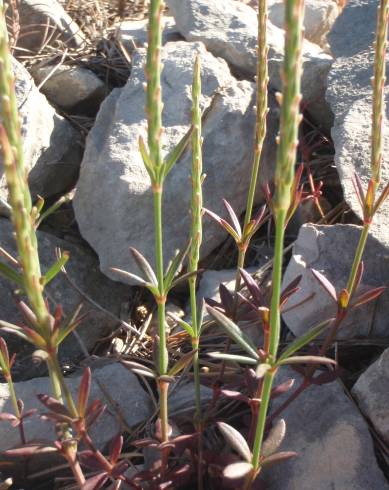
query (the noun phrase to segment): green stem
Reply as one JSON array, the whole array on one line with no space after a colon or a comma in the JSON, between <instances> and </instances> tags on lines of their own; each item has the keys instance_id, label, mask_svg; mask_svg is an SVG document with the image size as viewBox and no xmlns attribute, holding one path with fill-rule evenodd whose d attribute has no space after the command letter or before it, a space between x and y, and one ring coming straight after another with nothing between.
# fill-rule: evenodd
<instances>
[{"instance_id":1,"label":"green stem","mask_svg":"<svg viewBox=\"0 0 389 490\"><path fill-rule=\"evenodd\" d=\"M302 62L301 53L303 27L302 27L304 4L303 0L285 0L285 55L283 67L283 78L284 84L282 98L280 126L280 135L275 174L275 194L273 200L273 205L275 224L275 234L274 257L272 277L272 294L270 310L270 328L269 351L267 361L271 366L275 363L280 340L280 304L283 258L283 252L286 217L291 204L291 193L293 184L298 134L298 128L301 118L299 111L299 104L301 99L300 88L301 66ZM272 368L265 373L261 393L261 401L256 428L252 457L253 473L246 484L246 489L250 488L260 469L260 458L272 386L276 370Z\"/></svg>"},{"instance_id":2,"label":"green stem","mask_svg":"<svg viewBox=\"0 0 389 490\"><path fill-rule=\"evenodd\" d=\"M282 209L277 213L276 222L276 229L274 251L274 257L272 277L272 294L270 312L270 332L269 353L271 362L274 362L277 354L279 344L280 332L280 302L282 278L283 256L285 225L287 212Z\"/></svg>"},{"instance_id":3,"label":"green stem","mask_svg":"<svg viewBox=\"0 0 389 490\"><path fill-rule=\"evenodd\" d=\"M169 439L169 435L168 412L168 397L169 383L163 381L159 381L160 408L160 414L162 438L162 442L167 442Z\"/></svg>"},{"instance_id":4,"label":"green stem","mask_svg":"<svg viewBox=\"0 0 389 490\"><path fill-rule=\"evenodd\" d=\"M363 227L355 254L350 274L346 288L351 298L352 294L354 293L355 287L355 283L357 274L362 258L366 245L369 234L370 224L366 222Z\"/></svg>"},{"instance_id":5,"label":"green stem","mask_svg":"<svg viewBox=\"0 0 389 490\"><path fill-rule=\"evenodd\" d=\"M260 454L264 435L267 415L267 413L270 401L270 396L274 378L276 372L272 371L268 371L264 377L261 394L261 402L258 416L258 420L255 434L253 450L252 463L255 473L257 472L260 466Z\"/></svg>"},{"instance_id":6,"label":"green stem","mask_svg":"<svg viewBox=\"0 0 389 490\"><path fill-rule=\"evenodd\" d=\"M164 289L164 275L163 252L163 239L162 216L162 192L163 190L162 185L158 190L154 190L154 215L155 237L155 246L156 272L158 283L159 297L157 298L159 331L159 341L160 345L159 354L159 374L164 376L167 372L168 364L168 358L166 346L166 324L165 311L166 297Z\"/></svg>"},{"instance_id":7,"label":"green stem","mask_svg":"<svg viewBox=\"0 0 389 490\"><path fill-rule=\"evenodd\" d=\"M268 75L268 66L267 59L268 55L267 36L267 0L260 0L258 14L258 43L257 47L256 92L256 125L253 164L247 200L246 210L243 230L247 226L251 219L260 166L260 161L267 128L266 120L268 111L268 102L267 91L269 78ZM245 251L239 253L243 255L242 266L243 268Z\"/></svg>"}]
</instances>

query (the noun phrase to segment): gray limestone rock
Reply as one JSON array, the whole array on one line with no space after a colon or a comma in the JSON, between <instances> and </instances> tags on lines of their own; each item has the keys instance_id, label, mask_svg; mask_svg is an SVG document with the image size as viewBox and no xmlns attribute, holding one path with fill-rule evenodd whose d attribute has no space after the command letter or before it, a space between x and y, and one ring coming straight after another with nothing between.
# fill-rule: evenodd
<instances>
[{"instance_id":1,"label":"gray limestone rock","mask_svg":"<svg viewBox=\"0 0 389 490\"><path fill-rule=\"evenodd\" d=\"M308 40L325 48L327 44L327 34L335 21L340 9L338 3L333 0L305 0L304 26L305 30L304 35ZM282 0L270 0L268 5L269 11L269 18L271 22L279 28L283 28L284 24L284 4Z\"/></svg>"},{"instance_id":2,"label":"gray limestone rock","mask_svg":"<svg viewBox=\"0 0 389 490\"><path fill-rule=\"evenodd\" d=\"M373 74L374 44L378 0L349 0L341 15L337 19L328 37L330 47L335 59L328 78L327 99L335 116L335 121L331 132L335 147L335 161L340 177L346 201L357 214L361 217L361 208L352 181L356 172L359 176L365 189L370 176L372 91L371 78ZM389 166L387 158L389 147L389 86L385 90L386 109L383 118L383 159L381 182L381 188L389 182ZM389 201L386 201L377 215L372 227L372 233L382 244L389 245ZM385 77L389 77L389 66L387 65Z\"/></svg>"},{"instance_id":3,"label":"gray limestone rock","mask_svg":"<svg viewBox=\"0 0 389 490\"><path fill-rule=\"evenodd\" d=\"M78 108L74 106L81 105L86 106L87 104L92 105L97 108L105 96L105 83L96 76L91 70L78 66L67 66L61 65L51 74L55 67L50 65L34 69L32 74L36 83L40 85L43 81L40 91L54 104L62 108L67 109Z\"/></svg>"},{"instance_id":4,"label":"gray limestone rock","mask_svg":"<svg viewBox=\"0 0 389 490\"><path fill-rule=\"evenodd\" d=\"M223 58L236 69L252 78L256 72L257 18L254 8L234 0L167 0L167 4L176 21L177 28L187 41L200 41L204 43L207 49L215 55ZM326 78L332 62L332 58L316 45L304 40L303 51L303 63L302 92L304 101L308 110L326 128L330 127L331 117L329 109L325 100ZM274 89L280 91L282 87L281 80L281 68L283 59L284 41L284 31L268 22L269 68L270 86Z\"/></svg>"},{"instance_id":5,"label":"gray limestone rock","mask_svg":"<svg viewBox=\"0 0 389 490\"><path fill-rule=\"evenodd\" d=\"M16 93L19 110L23 140L25 164L30 171L29 178L30 189L34 197L38 194L44 197L54 196L69 190L77 179L81 158L79 134L63 117L59 116L36 87L33 80L24 67L15 60L13 64L16 81ZM2 157L0 154L0 197L6 201L8 193L6 187L2 164Z\"/></svg>"},{"instance_id":6,"label":"gray limestone rock","mask_svg":"<svg viewBox=\"0 0 389 490\"><path fill-rule=\"evenodd\" d=\"M353 387L352 392L356 399L363 413L369 418L375 429L385 442L389 444L389 392L388 388L389 382L389 349L386 349L382 354L359 378Z\"/></svg>"},{"instance_id":7,"label":"gray limestone rock","mask_svg":"<svg viewBox=\"0 0 389 490\"><path fill-rule=\"evenodd\" d=\"M139 273L128 249L131 245L136 248L154 263L154 242L153 201L150 180L139 154L138 137L146 134L146 119L144 107L144 70L145 52L134 55L132 75L123 90L116 90L104 101L95 125L88 138L74 202L76 216L81 233L99 255L101 270L111 278L123 280L121 276L112 273L111 266ZM236 81L225 62L206 51L202 43L167 43L162 50L164 69L162 73L162 87L164 106L162 139L165 155L173 148L189 129L191 114L191 88L194 58L199 52L202 62L202 109L209 108L203 127L203 150L204 172L207 176L203 186L204 206L225 217L226 213L221 199L227 199L239 215L245 207L251 167L255 115L253 109L254 86L246 81ZM189 209L190 192L191 153L189 148L170 173L165 183L163 216L165 257L169 260L175 250L187 246L190 217ZM278 113L271 97L267 138L265 142L262 161L262 182L271 179L275 154L275 137L277 129ZM201 252L204 258L225 238L225 232L207 216L204 220L204 239ZM264 199L259 190L257 201Z\"/></svg>"},{"instance_id":8,"label":"gray limestone rock","mask_svg":"<svg viewBox=\"0 0 389 490\"><path fill-rule=\"evenodd\" d=\"M286 421L286 436L280 448L281 451L296 451L298 456L288 461L273 466L268 470L264 469L263 476L266 486L270 490L381 490L388 489L389 485L376 461L371 436L367 425L354 403L349 399L338 382L334 382L320 386L311 386L296 399L281 415ZM279 381L289 378L296 378L296 387L301 380L292 370L280 370ZM275 407L284 401L284 395L275 402Z\"/></svg>"},{"instance_id":9,"label":"gray limestone rock","mask_svg":"<svg viewBox=\"0 0 389 490\"><path fill-rule=\"evenodd\" d=\"M336 314L336 306L334 302L311 272L312 268L317 270L333 283L338 292L346 286L351 267L361 231L361 227L353 225L336 225L328 226L307 224L302 226L293 250L293 254L286 270L283 282L284 287L301 274L300 290L290 298L284 310L283 318L287 325L294 335L299 336L318 323L332 317ZM343 323L339 333L339 338L350 338L370 335L383 337L388 335L387 312L388 308L389 292L385 291L383 295L376 301L352 310ZM368 289L387 285L389 276L389 256L385 247L375 237L369 237L367 244L366 252L363 258L364 262L364 271L360 291L364 292Z\"/></svg>"},{"instance_id":10,"label":"gray limestone rock","mask_svg":"<svg viewBox=\"0 0 389 490\"><path fill-rule=\"evenodd\" d=\"M148 36L147 29L148 23L148 19L144 19L140 20L124 20L118 27L117 35L126 49L130 52L132 52L136 49L144 47L147 42ZM183 40L178 30L172 17L164 16L163 18L163 22L162 45L172 41Z\"/></svg>"}]
</instances>

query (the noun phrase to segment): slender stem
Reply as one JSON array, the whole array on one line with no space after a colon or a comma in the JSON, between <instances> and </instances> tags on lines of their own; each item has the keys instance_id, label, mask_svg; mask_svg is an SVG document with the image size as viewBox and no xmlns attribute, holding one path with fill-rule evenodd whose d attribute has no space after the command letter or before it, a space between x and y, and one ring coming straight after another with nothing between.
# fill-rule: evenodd
<instances>
[{"instance_id":1,"label":"slender stem","mask_svg":"<svg viewBox=\"0 0 389 490\"><path fill-rule=\"evenodd\" d=\"M274 362L278 350L280 335L280 327L281 323L280 314L280 302L282 278L283 256L284 239L286 214L285 210L280 210L277 215L276 226L276 230L274 250L274 257L272 279L272 294L270 312L270 321L269 356L272 362Z\"/></svg>"},{"instance_id":2,"label":"slender stem","mask_svg":"<svg viewBox=\"0 0 389 490\"><path fill-rule=\"evenodd\" d=\"M261 402L258 416L258 420L255 434L253 450L252 463L255 471L258 471L260 464L260 453L262 445L265 429L267 413L270 401L270 396L275 373L274 371L270 370L265 374L264 379L262 386L261 397Z\"/></svg>"},{"instance_id":3,"label":"slender stem","mask_svg":"<svg viewBox=\"0 0 389 490\"><path fill-rule=\"evenodd\" d=\"M169 383L160 380L159 383L160 405L160 414L161 424L162 438L162 442L167 442L169 439L168 411L168 397Z\"/></svg>"},{"instance_id":4,"label":"slender stem","mask_svg":"<svg viewBox=\"0 0 389 490\"><path fill-rule=\"evenodd\" d=\"M267 128L266 120L268 111L268 101L267 90L269 78L268 75L268 65L267 60L268 56L267 35L267 0L260 0L258 11L258 43L257 47L256 90L256 122L254 152L253 163L249 189L248 193L244 225L244 229L251 219L260 166L260 161L262 150ZM245 250L241 254L245 256Z\"/></svg>"},{"instance_id":5,"label":"slender stem","mask_svg":"<svg viewBox=\"0 0 389 490\"><path fill-rule=\"evenodd\" d=\"M158 311L159 333L159 340L160 346L158 356L159 354L159 374L162 375L166 374L168 366L168 358L166 346L166 334L165 311L166 298L164 290L164 276L163 253L163 241L162 218L162 186L159 191L154 191L154 216L155 238L156 273L158 282L159 296L157 299Z\"/></svg>"},{"instance_id":6,"label":"slender stem","mask_svg":"<svg viewBox=\"0 0 389 490\"><path fill-rule=\"evenodd\" d=\"M355 289L355 283L358 270L366 246L367 240L369 235L370 223L365 223L363 227L354 257L354 258L347 285L346 288L349 293L350 299Z\"/></svg>"},{"instance_id":7,"label":"slender stem","mask_svg":"<svg viewBox=\"0 0 389 490\"><path fill-rule=\"evenodd\" d=\"M280 303L283 257L284 238L286 219L291 202L291 192L293 184L297 145L298 129L301 118L299 111L299 104L301 99L300 88L301 66L302 62L301 55L303 32L302 26L304 6L303 0L285 0L285 55L283 67L283 77L284 83L281 108L280 135L275 174L275 195L273 201L273 205L276 229L272 281L272 294L270 312L270 331L269 350L267 362L272 365L276 360L280 337ZM260 469L260 458L266 423L266 418L269 405L272 386L276 370L272 368L265 373L261 394L261 402L254 441L252 461L253 469L253 474L246 483L246 488L251 488L252 481L257 475Z\"/></svg>"},{"instance_id":8,"label":"slender stem","mask_svg":"<svg viewBox=\"0 0 389 490\"><path fill-rule=\"evenodd\" d=\"M382 151L382 131L384 100L385 72L385 58L387 46L389 4L389 0L380 0L380 3L377 14L377 30L375 48L375 58L373 84L373 99L372 122L372 134L371 161L372 179L378 187L381 177Z\"/></svg>"}]
</instances>

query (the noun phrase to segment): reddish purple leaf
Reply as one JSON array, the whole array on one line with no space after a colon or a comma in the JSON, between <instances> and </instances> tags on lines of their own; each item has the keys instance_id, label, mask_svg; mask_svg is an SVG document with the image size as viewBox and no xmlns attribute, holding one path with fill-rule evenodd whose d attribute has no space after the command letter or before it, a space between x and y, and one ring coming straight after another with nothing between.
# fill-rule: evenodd
<instances>
[{"instance_id":1,"label":"reddish purple leaf","mask_svg":"<svg viewBox=\"0 0 389 490\"><path fill-rule=\"evenodd\" d=\"M46 408L55 413L63 415L71 419L71 415L67 408L61 403L54 398L44 394L38 394L37 397L38 399Z\"/></svg>"},{"instance_id":2,"label":"reddish purple leaf","mask_svg":"<svg viewBox=\"0 0 389 490\"><path fill-rule=\"evenodd\" d=\"M314 269L311 269L311 271L314 276L319 282L321 285L332 298L336 303L338 300L336 290L335 288L329 280L322 274L318 271Z\"/></svg>"},{"instance_id":3,"label":"reddish purple leaf","mask_svg":"<svg viewBox=\"0 0 389 490\"><path fill-rule=\"evenodd\" d=\"M280 305L285 305L285 304L292 295L300 289L299 287L298 287L303 275L298 275L292 282L288 284L281 293L280 301Z\"/></svg>"},{"instance_id":4,"label":"reddish purple leaf","mask_svg":"<svg viewBox=\"0 0 389 490\"><path fill-rule=\"evenodd\" d=\"M81 464L89 469L93 471L100 471L105 470L105 468L102 464L102 463L96 456L95 452L91 450L85 450L78 453L78 457Z\"/></svg>"},{"instance_id":5,"label":"reddish purple leaf","mask_svg":"<svg viewBox=\"0 0 389 490\"><path fill-rule=\"evenodd\" d=\"M357 173L355 173L352 179L352 182L359 202L362 210L364 210L365 196L362 184L360 179Z\"/></svg>"},{"instance_id":6,"label":"reddish purple leaf","mask_svg":"<svg viewBox=\"0 0 389 490\"><path fill-rule=\"evenodd\" d=\"M32 442L22 446L9 449L3 452L4 456L15 457L29 457L37 454L50 453L56 452L59 450L55 447L50 445L50 443L36 443Z\"/></svg>"},{"instance_id":7,"label":"reddish purple leaf","mask_svg":"<svg viewBox=\"0 0 389 490\"><path fill-rule=\"evenodd\" d=\"M104 472L105 473L100 473L88 479L83 485L81 489L82 490L97 490L101 489L104 485L108 478L107 474Z\"/></svg>"},{"instance_id":8,"label":"reddish purple leaf","mask_svg":"<svg viewBox=\"0 0 389 490\"><path fill-rule=\"evenodd\" d=\"M240 268L240 273L242 278L252 297L256 306L258 306L262 305L263 301L263 296L264 294L262 289L250 274L242 268Z\"/></svg>"},{"instance_id":9,"label":"reddish purple leaf","mask_svg":"<svg viewBox=\"0 0 389 490\"><path fill-rule=\"evenodd\" d=\"M10 367L9 364L10 366L9 354L6 342L5 341L1 336L0 338L0 351L8 368Z\"/></svg>"},{"instance_id":10,"label":"reddish purple leaf","mask_svg":"<svg viewBox=\"0 0 389 490\"><path fill-rule=\"evenodd\" d=\"M269 456L262 461L262 466L271 466L278 463L281 463L299 455L295 452L291 451L283 451L285 452L281 452L275 453Z\"/></svg>"},{"instance_id":11,"label":"reddish purple leaf","mask_svg":"<svg viewBox=\"0 0 389 490\"><path fill-rule=\"evenodd\" d=\"M123 444L123 437L121 434L117 434L112 440L110 444L109 454L110 460L112 464L116 464L117 461L121 453L122 448Z\"/></svg>"},{"instance_id":12,"label":"reddish purple leaf","mask_svg":"<svg viewBox=\"0 0 389 490\"><path fill-rule=\"evenodd\" d=\"M293 386L295 382L295 379L291 378L272 389L271 393L271 397L272 399L277 397L288 392Z\"/></svg>"},{"instance_id":13,"label":"reddish purple leaf","mask_svg":"<svg viewBox=\"0 0 389 490\"><path fill-rule=\"evenodd\" d=\"M378 298L386 289L386 287L380 287L369 291L361 295L355 299L351 306L353 308L357 307L372 301Z\"/></svg>"},{"instance_id":14,"label":"reddish purple leaf","mask_svg":"<svg viewBox=\"0 0 389 490\"><path fill-rule=\"evenodd\" d=\"M243 235L242 234L242 231L240 223L238 218L235 212L232 207L228 202L227 200L223 199L223 203L230 217L235 229L239 236Z\"/></svg>"},{"instance_id":15,"label":"reddish purple leaf","mask_svg":"<svg viewBox=\"0 0 389 490\"><path fill-rule=\"evenodd\" d=\"M86 409L89 397L91 384L91 371L89 367L84 370L83 375L81 379L78 394L78 412L80 417L84 417L86 413Z\"/></svg>"}]
</instances>

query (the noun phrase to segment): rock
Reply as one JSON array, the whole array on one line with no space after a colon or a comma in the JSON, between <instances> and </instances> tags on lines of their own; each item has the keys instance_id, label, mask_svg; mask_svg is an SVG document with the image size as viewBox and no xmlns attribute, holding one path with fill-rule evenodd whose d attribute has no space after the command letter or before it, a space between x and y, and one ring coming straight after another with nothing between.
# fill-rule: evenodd
<instances>
[{"instance_id":1,"label":"rock","mask_svg":"<svg viewBox=\"0 0 389 490\"><path fill-rule=\"evenodd\" d=\"M121 90L115 90L103 103L95 125L88 137L74 202L75 212L81 233L99 255L101 270L110 277L119 280L124 278L111 271L111 266L138 273L137 267L128 250L129 246L136 247L154 264L154 243L153 202L150 180L139 154L138 137L146 134L146 118L144 108L144 70L145 52L134 55L132 74L126 86ZM162 87L164 103L163 125L165 129L163 136L164 153L168 153L189 129L191 105L190 89L192 81L194 56L199 52L202 60L202 108L210 107L203 129L204 172L207 176L204 185L204 205L223 217L227 216L221 199L226 197L239 215L245 207L251 169L254 123L253 101L254 86L246 81L237 81L232 76L226 63L207 52L201 43L181 42L166 44L162 50L164 69L162 76ZM170 260L175 250L186 246L189 236L190 215L189 211L191 154L188 149L169 175L164 186L164 247L166 260ZM271 97L267 138L265 142L262 161L262 182L271 179L275 150L275 138L278 117L274 101ZM226 237L224 230L209 218L204 219L204 238L201 253L204 258ZM256 201L264 199L260 190Z\"/></svg>"},{"instance_id":2,"label":"rock","mask_svg":"<svg viewBox=\"0 0 389 490\"><path fill-rule=\"evenodd\" d=\"M18 4L18 8L20 31L17 47L34 52L38 52L47 41L50 46L57 46L57 40L65 43L69 48L78 48L83 46L85 42L85 38L79 27L65 11L61 5L55 0L20 0Z\"/></svg>"},{"instance_id":3,"label":"rock","mask_svg":"<svg viewBox=\"0 0 389 490\"><path fill-rule=\"evenodd\" d=\"M70 252L70 258L66 266L69 276L80 289L85 294L112 314L119 316L121 304L129 299L129 288L112 282L102 275L99 271L96 259L84 250L44 232L37 231L38 243L43 273L56 261L55 248ZM83 312L88 314L82 323L76 330L85 348L90 351L102 337L108 334L119 325L119 322L88 303L82 295L71 286L61 273L45 289L51 305L57 303L61 304L66 315L72 314L80 302L84 303ZM10 351L18 354L14 370L15 379L26 379L42 373L43 366L33 367L30 357L33 347L11 334L3 334L9 345ZM0 278L0 302L1 320L20 323L21 317L13 299L13 285L5 279ZM71 365L82 357L83 351L74 336L70 335L60 347L60 358L62 362ZM14 241L12 234L13 228L9 220L1 219L0 226L1 246L11 254L16 256Z\"/></svg>"},{"instance_id":4,"label":"rock","mask_svg":"<svg viewBox=\"0 0 389 490\"><path fill-rule=\"evenodd\" d=\"M153 414L149 398L141 386L136 376L118 363L113 363L98 369L93 370L90 396L89 401L100 400L108 407L102 416L91 429L91 437L97 447L103 449L114 436L123 429L123 424L129 428L144 421ZM51 394L51 386L49 377L44 377L22 382L15 383L16 396L25 403L25 410L37 408L39 414L48 411L35 397L39 394ZM40 419L37 414L25 420L25 428L27 440L44 439L51 441L56 440L53 423ZM3 420L0 424L0 452L20 444L19 431ZM0 383L0 412L8 412L13 413L12 405L7 384ZM67 385L76 401L81 377L81 375L66 378Z\"/></svg>"},{"instance_id":5,"label":"rock","mask_svg":"<svg viewBox=\"0 0 389 490\"><path fill-rule=\"evenodd\" d=\"M341 15L337 19L328 37L332 52L336 59L329 74L328 83L327 99L335 116L335 121L331 132L335 148L335 161L342 185L345 199L355 213L361 216L360 205L352 183L355 172L359 176L366 190L370 172L372 93L371 78L373 74L373 59L377 9L378 4L376 0L349 0ZM372 234L382 243L389 247L389 202L388 199L376 216L371 229ZM383 150L384 160L389 151L389 117L387 109L383 115ZM389 182L389 165L384 161L381 176L381 188ZM389 103L389 85L385 90L386 108ZM389 77L389 66L386 66L386 77Z\"/></svg>"},{"instance_id":6,"label":"rock","mask_svg":"<svg viewBox=\"0 0 389 490\"><path fill-rule=\"evenodd\" d=\"M234 0L226 0L222 2L218 0L167 0L167 4L176 22L178 29L187 41L200 41L204 43L207 49L215 55L223 58L238 71L251 77L256 74L257 18L255 11L249 6ZM303 98L307 108L315 119L323 124L326 128L330 127L331 115L325 99L326 79L333 58L326 54L318 46L304 40L303 51L303 66L302 89ZM268 22L269 67L270 87L279 91L282 89L281 76L281 66L283 58L284 42L284 31Z\"/></svg>"},{"instance_id":7,"label":"rock","mask_svg":"<svg viewBox=\"0 0 389 490\"><path fill-rule=\"evenodd\" d=\"M354 225L334 225L328 226L307 224L302 227L294 246L292 257L287 267L283 281L284 287L301 274L300 290L289 299L282 317L294 335L299 336L318 323L334 316L336 312L336 306L331 298L311 272L312 268L317 270L333 283L338 292L346 286L354 255L362 228ZM387 306L389 298L389 293L385 292L378 300L357 308L351 312L342 324L338 338L348 338L371 335L378 336L387 336ZM374 237L369 237L367 244L366 253L363 258L364 262L364 271L360 291L385 285L389 276L389 257L387 251Z\"/></svg>"},{"instance_id":8,"label":"rock","mask_svg":"<svg viewBox=\"0 0 389 490\"><path fill-rule=\"evenodd\" d=\"M40 89L41 92L55 105L65 109L74 109L80 112L80 108L90 108L95 113L103 100L106 94L104 82L97 77L92 71L80 66L66 66L62 65L56 68L54 73L50 75L55 67L50 65L42 67L33 70L33 76L36 83L40 84L48 77Z\"/></svg>"},{"instance_id":9,"label":"rock","mask_svg":"<svg viewBox=\"0 0 389 490\"><path fill-rule=\"evenodd\" d=\"M305 0L305 9L304 20L305 36L308 40L325 48L327 44L326 36L331 28L340 12L340 8L337 2L333 0ZM284 28L284 4L282 0L269 0L268 13L270 21L279 28Z\"/></svg>"},{"instance_id":10,"label":"rock","mask_svg":"<svg viewBox=\"0 0 389 490\"><path fill-rule=\"evenodd\" d=\"M148 37L147 29L148 23L148 19L144 19L140 20L126 20L122 22L118 28L117 36L129 52L132 52L136 49L144 47L147 43ZM162 44L164 45L168 42L182 40L182 38L176 27L174 19L171 17L165 16L163 19L163 23Z\"/></svg>"},{"instance_id":11,"label":"rock","mask_svg":"<svg viewBox=\"0 0 389 490\"><path fill-rule=\"evenodd\" d=\"M77 179L81 158L81 151L79 143L79 136L76 130L50 106L46 99L37 89L32 79L24 67L15 60L13 65L16 79L16 93L21 121L24 149L25 165L30 168L29 181L30 189L34 197L38 194L44 197L56 196L69 190ZM6 187L2 164L2 157L0 154L0 198L7 200L8 193Z\"/></svg>"},{"instance_id":12,"label":"rock","mask_svg":"<svg viewBox=\"0 0 389 490\"><path fill-rule=\"evenodd\" d=\"M360 408L365 416L369 418L375 429L385 442L389 444L389 394L387 388L389 381L389 349L386 349L382 354L359 378L352 389L352 393L356 399Z\"/></svg>"},{"instance_id":13,"label":"rock","mask_svg":"<svg viewBox=\"0 0 389 490\"><path fill-rule=\"evenodd\" d=\"M281 415L286 421L286 436L280 448L281 451L296 451L298 456L286 462L274 465L268 470L264 469L263 476L267 490L344 490L348 489L359 490L383 490L389 488L388 484L376 461L371 437L366 423L355 405L346 395L338 381L320 386L311 386L298 397ZM293 370L281 370L279 377L283 379L299 377ZM277 400L276 406L284 401L285 395Z\"/></svg>"},{"instance_id":14,"label":"rock","mask_svg":"<svg viewBox=\"0 0 389 490\"><path fill-rule=\"evenodd\" d=\"M187 417L193 415L195 408L195 390L194 383L190 382L191 383L181 383L175 390L173 386L169 399L169 416L175 419L181 417ZM200 388L202 405L206 407L213 397L213 390L205 386L201 385L201 390Z\"/></svg>"}]
</instances>

